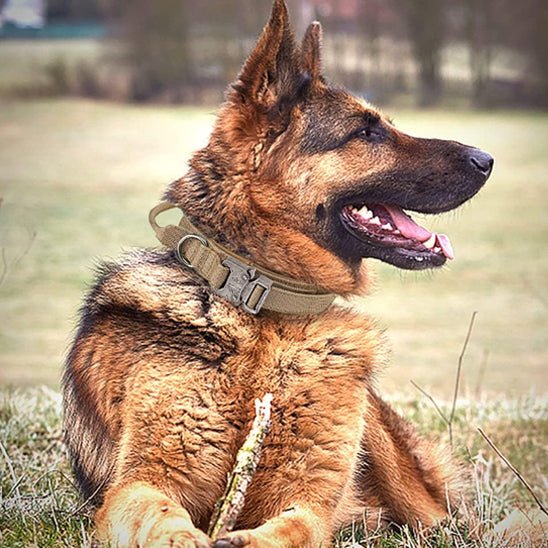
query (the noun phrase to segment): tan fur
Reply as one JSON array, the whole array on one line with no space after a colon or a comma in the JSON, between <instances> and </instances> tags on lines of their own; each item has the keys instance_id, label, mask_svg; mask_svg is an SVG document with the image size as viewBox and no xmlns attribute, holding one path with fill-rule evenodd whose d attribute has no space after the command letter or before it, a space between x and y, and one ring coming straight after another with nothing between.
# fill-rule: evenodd
<instances>
[{"instance_id":1,"label":"tan fur","mask_svg":"<svg viewBox=\"0 0 548 548\"><path fill-rule=\"evenodd\" d=\"M365 519L371 528L380 522L428 526L448 515L448 503L455 501L458 474L447 453L420 439L411 426L379 398L374 387L375 372L386 364L382 336L371 320L339 304L317 317L291 317L266 312L254 318L213 294L204 281L178 263L170 251L140 251L104 268L89 296L65 372L65 427L67 444L82 488L100 506L95 517L99 533L115 546L211 546L204 532L254 416L254 398L273 393L272 427L235 532L216 546L307 547L327 546L336 530L356 519ZM359 293L367 286L367 274L361 262L345 260L314 234L315 207L366 174L388 169L397 162L413 167L420 142L399 133L386 121L393 134L392 143L369 157L353 145L316 155L299 154L298 144L304 137L311 116L296 103L287 114L272 115L272 105L279 101L295 63L307 69L318 108L333 116L325 94L337 93L336 109L363 114L374 109L345 93L328 90L319 70L319 27L311 26L304 40L302 65L288 28L286 8L281 0L276 0L270 21L222 110L208 146L193 157L189 174L169 187L168 198L178 203L205 232L256 263L344 295ZM265 74L277 74L273 85Z\"/></svg>"}]
</instances>

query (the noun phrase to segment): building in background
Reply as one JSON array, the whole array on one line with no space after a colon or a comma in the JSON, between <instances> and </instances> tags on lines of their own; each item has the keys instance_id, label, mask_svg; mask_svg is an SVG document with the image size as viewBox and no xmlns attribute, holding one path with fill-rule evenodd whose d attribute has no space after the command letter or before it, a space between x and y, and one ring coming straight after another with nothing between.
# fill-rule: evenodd
<instances>
[{"instance_id":1,"label":"building in background","mask_svg":"<svg viewBox=\"0 0 548 548\"><path fill-rule=\"evenodd\" d=\"M27 29L39 29L44 27L46 19L46 0L7 0L0 12L0 26L8 25L12 25L18 28Z\"/></svg>"}]
</instances>

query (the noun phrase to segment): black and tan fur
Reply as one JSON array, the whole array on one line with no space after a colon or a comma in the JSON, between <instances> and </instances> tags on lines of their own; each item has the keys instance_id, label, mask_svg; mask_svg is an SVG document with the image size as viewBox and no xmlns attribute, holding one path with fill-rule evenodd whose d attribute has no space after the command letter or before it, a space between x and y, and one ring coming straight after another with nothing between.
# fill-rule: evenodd
<instances>
[{"instance_id":1,"label":"black and tan fur","mask_svg":"<svg viewBox=\"0 0 548 548\"><path fill-rule=\"evenodd\" d=\"M385 363L381 335L371 320L340 304L315 317L295 317L266 312L252 317L214 294L204 281L180 264L171 251L138 251L117 263L104 266L84 306L81 323L66 365L64 384L66 441L83 494L97 504L96 524L101 535L116 546L211 546L204 532L254 415L254 399L270 392L274 395L272 428L235 531L215 546L326 547L337 528L364 517L371 526L388 523L428 526L445 517L458 494L454 487L459 477L445 452L418 437L413 428L381 400L374 387L375 372ZM471 148L453 142L412 138L402 133L369 104L325 83L320 70L320 29L317 23L310 26L301 48L293 41L283 0L276 0L270 20L221 109L208 146L194 154L188 174L168 187L167 198L178 204L205 233L257 264L344 296L365 292L368 281L363 257L376 257L403 266L400 259L357 240L341 227L336 213L343 201L366 196L425 212L450 210L475 194L487 177L470 163Z\"/></svg>"}]
</instances>

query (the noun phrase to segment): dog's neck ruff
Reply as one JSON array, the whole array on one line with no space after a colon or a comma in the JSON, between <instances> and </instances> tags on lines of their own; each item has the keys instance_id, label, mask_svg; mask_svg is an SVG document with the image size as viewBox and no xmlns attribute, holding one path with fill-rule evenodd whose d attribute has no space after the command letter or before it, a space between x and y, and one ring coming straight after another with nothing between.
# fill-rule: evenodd
<instances>
[{"instance_id":1,"label":"dog's neck ruff","mask_svg":"<svg viewBox=\"0 0 548 548\"><path fill-rule=\"evenodd\" d=\"M330 306L335 298L334 294L324 292L316 286L297 281L261 267L251 265L241 257L206 236L192 224L184 212L178 225L160 226L156 220L161 213L179 207L169 202L163 202L152 209L149 215L149 221L159 241L165 246L174 250L177 258L184 266L196 272L207 281L214 292L249 313L255 315L263 309L291 315L305 315L320 314Z\"/></svg>"}]
</instances>

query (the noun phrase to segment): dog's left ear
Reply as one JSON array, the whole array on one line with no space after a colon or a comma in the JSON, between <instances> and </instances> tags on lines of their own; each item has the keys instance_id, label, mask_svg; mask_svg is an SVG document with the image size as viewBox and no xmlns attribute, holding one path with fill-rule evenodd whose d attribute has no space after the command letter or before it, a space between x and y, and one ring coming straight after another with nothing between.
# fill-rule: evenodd
<instances>
[{"instance_id":1,"label":"dog's left ear","mask_svg":"<svg viewBox=\"0 0 548 548\"><path fill-rule=\"evenodd\" d=\"M271 16L260 37L254 49L246 61L237 81L233 83L229 99L234 102L250 107L256 107L264 111L277 112L287 111L289 106L294 103L302 89L307 83L302 71L299 52L290 26L288 12L284 0L274 0Z\"/></svg>"},{"instance_id":2,"label":"dog's left ear","mask_svg":"<svg viewBox=\"0 0 548 548\"><path fill-rule=\"evenodd\" d=\"M322 28L320 23L316 21L309 25L303 39L302 48L302 68L309 76L312 84L316 84L322 80L321 43L322 43Z\"/></svg>"}]
</instances>

